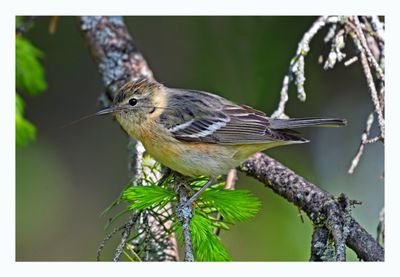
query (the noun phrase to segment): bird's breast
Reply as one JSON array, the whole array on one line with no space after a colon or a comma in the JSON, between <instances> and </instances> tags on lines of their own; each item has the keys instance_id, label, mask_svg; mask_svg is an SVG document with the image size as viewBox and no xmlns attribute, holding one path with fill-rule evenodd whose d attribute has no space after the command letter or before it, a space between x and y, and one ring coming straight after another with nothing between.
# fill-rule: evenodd
<instances>
[{"instance_id":1,"label":"bird's breast","mask_svg":"<svg viewBox=\"0 0 400 277\"><path fill-rule=\"evenodd\" d=\"M148 153L154 157L158 161L168 167L184 175L191 176L216 176L227 173L232 168L236 167L241 162L234 159L236 151L231 147L216 145L212 144L179 142L167 141L158 141L154 140L147 140L143 143Z\"/></svg>"}]
</instances>

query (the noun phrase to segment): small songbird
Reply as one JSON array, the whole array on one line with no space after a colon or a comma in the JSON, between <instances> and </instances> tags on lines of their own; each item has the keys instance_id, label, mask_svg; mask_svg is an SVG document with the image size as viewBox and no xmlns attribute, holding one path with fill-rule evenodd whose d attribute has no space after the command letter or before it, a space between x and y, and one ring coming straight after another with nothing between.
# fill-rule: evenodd
<instances>
[{"instance_id":1,"label":"small songbird","mask_svg":"<svg viewBox=\"0 0 400 277\"><path fill-rule=\"evenodd\" d=\"M169 88L157 82L144 79L129 82L120 89L111 106L96 113L103 114L113 113L121 125L130 136L142 142L147 152L162 164L184 175L191 176L207 176L213 179L220 175L225 174L231 169L236 167L256 152L283 145L309 142L290 129L314 126L342 126L346 124L344 119L323 118L276 119L268 117L262 112L245 105L239 105L214 94L206 92L184 89Z\"/></svg>"}]
</instances>

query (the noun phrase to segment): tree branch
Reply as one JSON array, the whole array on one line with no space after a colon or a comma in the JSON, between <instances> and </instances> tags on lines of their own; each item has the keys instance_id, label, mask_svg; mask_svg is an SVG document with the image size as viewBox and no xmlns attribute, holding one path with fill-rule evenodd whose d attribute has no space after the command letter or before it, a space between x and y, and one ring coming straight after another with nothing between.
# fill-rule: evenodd
<instances>
[{"instance_id":1,"label":"tree branch","mask_svg":"<svg viewBox=\"0 0 400 277\"><path fill-rule=\"evenodd\" d=\"M107 17L93 16L84 16L79 18L78 22L93 58L96 63L104 85L106 92L99 97L100 103L103 107L109 106L121 86L131 80L135 80L143 78L154 79L152 72L141 54L135 46L131 37L125 25L122 17L116 16ZM135 228L139 228L145 230L142 240L147 240L151 237L151 249L145 251L147 260L179 260L178 251L176 245L175 234L170 235L165 242L161 235L164 231L160 223L150 213L141 213L141 217ZM141 175L144 149L142 144L131 139L128 145L128 151L129 161L128 166L131 176L142 185L146 185ZM129 228L125 228L122 238L113 261L118 261L133 226L130 224ZM170 221L165 224L171 224Z\"/></svg>"},{"instance_id":2,"label":"tree branch","mask_svg":"<svg viewBox=\"0 0 400 277\"><path fill-rule=\"evenodd\" d=\"M265 184L265 186L271 189L276 193L294 204L306 213L313 222L318 225L323 225L336 237L342 232L348 233L346 236L346 244L355 251L359 258L368 261L384 261L384 250L373 237L352 218L348 214L333 196L303 178L273 159L262 153L257 153L241 165L238 169L241 171ZM337 238L336 248L341 247L340 242L340 238ZM348 226L345 225L348 221Z\"/></svg>"},{"instance_id":3,"label":"tree branch","mask_svg":"<svg viewBox=\"0 0 400 277\"><path fill-rule=\"evenodd\" d=\"M326 253L329 236L329 232L327 228L323 227L316 226L314 229L312 237L311 248L311 252L310 261L325 261L326 259Z\"/></svg>"},{"instance_id":4,"label":"tree branch","mask_svg":"<svg viewBox=\"0 0 400 277\"><path fill-rule=\"evenodd\" d=\"M179 196L179 204L177 208L176 207L176 212L177 218L181 221L182 225L182 232L184 243L184 248L185 256L184 260L190 262L194 262L194 256L190 226L190 223L193 216L194 215L192 205L187 205L187 201L190 197L189 191L187 190L184 176L177 173L175 173L175 190Z\"/></svg>"}]
</instances>

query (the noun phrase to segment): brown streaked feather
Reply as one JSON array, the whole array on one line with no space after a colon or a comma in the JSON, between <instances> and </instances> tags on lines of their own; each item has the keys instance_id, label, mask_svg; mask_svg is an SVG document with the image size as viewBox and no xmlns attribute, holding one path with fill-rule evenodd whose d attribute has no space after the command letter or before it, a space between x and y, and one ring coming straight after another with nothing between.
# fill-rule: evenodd
<instances>
[{"instance_id":1,"label":"brown streaked feather","mask_svg":"<svg viewBox=\"0 0 400 277\"><path fill-rule=\"evenodd\" d=\"M174 106L174 111L165 111L160 117L160 122L166 127L171 130L171 134L178 140L188 142L196 142L231 145L248 144L262 144L275 141L289 142L306 142L306 140L292 133L281 130L274 130L270 128L270 119L262 112L245 105L237 105L223 98L204 92L191 91L175 89L169 89L169 106Z\"/></svg>"}]
</instances>

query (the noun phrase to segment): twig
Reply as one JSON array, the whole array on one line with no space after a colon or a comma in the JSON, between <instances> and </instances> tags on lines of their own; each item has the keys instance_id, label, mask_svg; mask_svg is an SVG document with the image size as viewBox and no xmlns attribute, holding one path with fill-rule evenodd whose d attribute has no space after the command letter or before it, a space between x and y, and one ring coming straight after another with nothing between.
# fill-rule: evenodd
<instances>
[{"instance_id":1,"label":"twig","mask_svg":"<svg viewBox=\"0 0 400 277\"><path fill-rule=\"evenodd\" d=\"M238 178L237 175L237 171L236 169L232 169L228 172L224 188L230 190L234 190L235 188L236 182ZM220 235L221 229L222 228L216 227L214 231L214 234L218 236ZM218 212L216 219L217 217L217 221L219 221L223 220L223 216L219 213Z\"/></svg>"},{"instance_id":2,"label":"twig","mask_svg":"<svg viewBox=\"0 0 400 277\"><path fill-rule=\"evenodd\" d=\"M380 141L384 142L385 136L384 104L384 93L385 89L384 74L384 63L380 60L380 66L376 60L376 58L380 56L381 60L384 57L384 36L383 26L377 17L369 17L369 22L365 17L364 20L367 26L372 26L372 29L376 32L375 37L377 37L379 45L379 50L375 41L369 33L364 35L363 27L356 15L352 19L347 21L347 25L352 30L350 34L358 51L364 73L370 93L371 99L373 103L375 113L377 114L379 129L380 127L380 135L373 138L368 138L374 119L373 114L370 115L367 121L367 126L362 136L361 142L356 155L352 161L351 165L348 171L349 174L352 174L357 166L362 155L366 144L373 143ZM375 68L380 87L378 94L374 78L371 71L371 67ZM368 44L366 36L373 42ZM374 48L375 56L371 51L370 47Z\"/></svg>"},{"instance_id":3,"label":"twig","mask_svg":"<svg viewBox=\"0 0 400 277\"><path fill-rule=\"evenodd\" d=\"M345 212L340 204L335 200L333 196L303 178L273 159L262 153L257 153L242 164L238 169L248 175L257 179L278 194L294 204L306 213L313 222L318 225L322 224L321 218L331 221L331 226L336 226L334 220L342 224ZM345 244L355 251L359 258L368 261L384 261L384 250L371 235L369 235L350 215L346 221L349 221L348 234Z\"/></svg>"},{"instance_id":4,"label":"twig","mask_svg":"<svg viewBox=\"0 0 400 277\"><path fill-rule=\"evenodd\" d=\"M235 189L235 185L238 178L237 175L237 171L236 169L232 169L228 172L225 185L225 189L231 190Z\"/></svg>"},{"instance_id":5,"label":"twig","mask_svg":"<svg viewBox=\"0 0 400 277\"><path fill-rule=\"evenodd\" d=\"M125 246L130 235L131 231L137 220L140 214L135 212L124 226L121 240L119 245L117 246L113 260L114 262L118 262L119 261Z\"/></svg>"},{"instance_id":6,"label":"twig","mask_svg":"<svg viewBox=\"0 0 400 277\"><path fill-rule=\"evenodd\" d=\"M325 63L323 67L324 70L330 69L334 67L336 63L337 62L341 62L346 56L346 54L341 51L344 47L345 45L344 40L344 36L345 32L344 29L340 29L336 34L333 39L332 41L331 50Z\"/></svg>"},{"instance_id":7,"label":"twig","mask_svg":"<svg viewBox=\"0 0 400 277\"><path fill-rule=\"evenodd\" d=\"M347 67L356 62L357 60L358 62L358 57L356 56L353 57L344 62L345 67Z\"/></svg>"},{"instance_id":8,"label":"twig","mask_svg":"<svg viewBox=\"0 0 400 277\"><path fill-rule=\"evenodd\" d=\"M383 111L380 103L375 85L366 56L363 52L360 53L361 61L365 75L370 92L372 101L374 105L375 111L378 117L378 123L380 128L381 136L384 140L385 136L385 123L383 115Z\"/></svg>"},{"instance_id":9,"label":"twig","mask_svg":"<svg viewBox=\"0 0 400 277\"><path fill-rule=\"evenodd\" d=\"M361 137L361 141L356 155L353 159L350 167L348 171L348 174L353 174L355 169L357 166L363 153L365 145L367 144L368 138L374 119L373 113L371 113L368 117L368 118L366 122L366 127Z\"/></svg>"},{"instance_id":10,"label":"twig","mask_svg":"<svg viewBox=\"0 0 400 277\"><path fill-rule=\"evenodd\" d=\"M101 254L105 246L106 242L110 240L117 232L122 230L123 228L124 230L125 225L118 227L113 229L113 231L109 233L106 237L104 237L99 246L97 251L96 260L99 261L100 261Z\"/></svg>"},{"instance_id":11,"label":"twig","mask_svg":"<svg viewBox=\"0 0 400 277\"><path fill-rule=\"evenodd\" d=\"M375 111L378 117L378 122L382 139L383 141L385 137L385 130L384 111L383 113L384 105L384 96L385 84L384 73L382 68L383 64L379 65L368 46L367 41L362 31L360 22L357 17L354 17L355 26L350 25L357 34L352 36L355 43L359 47L361 61L364 73L374 106ZM371 24L377 31L378 29L381 44L380 45L381 53L384 53L384 47L383 28L376 26L378 25L377 21ZM369 63L373 66L377 74L378 78L380 82L380 92L379 97ZM362 49L360 49L361 45Z\"/></svg>"},{"instance_id":12,"label":"twig","mask_svg":"<svg viewBox=\"0 0 400 277\"><path fill-rule=\"evenodd\" d=\"M355 17L352 17L355 24L356 30L355 30L363 48L365 51L367 59L371 64L374 68L378 75L378 77L383 83L385 80L384 74L382 69L376 60L369 47L368 46L367 40L362 29L361 24L357 16L353 16Z\"/></svg>"},{"instance_id":13,"label":"twig","mask_svg":"<svg viewBox=\"0 0 400 277\"><path fill-rule=\"evenodd\" d=\"M51 35L55 34L57 28L59 16L52 16L50 19L50 24L49 22L48 31L50 35L51 33Z\"/></svg>"},{"instance_id":14,"label":"twig","mask_svg":"<svg viewBox=\"0 0 400 277\"><path fill-rule=\"evenodd\" d=\"M310 50L310 46L309 45L312 39L318 32L321 29L328 23L334 23L338 21L338 18L336 17L321 16L315 21L309 30L305 33L298 46L295 57L291 60L288 73L284 76L282 88L280 94L281 95L277 110L272 114L272 117L279 118L287 118L287 115L285 115L285 106L288 99L288 90L290 82L293 80L293 75L295 75L295 82L297 89L298 97L300 101L306 101L306 94L304 88L304 83L306 79L304 75L304 59L307 55Z\"/></svg>"},{"instance_id":15,"label":"twig","mask_svg":"<svg viewBox=\"0 0 400 277\"><path fill-rule=\"evenodd\" d=\"M385 212L383 207L381 211L379 214L379 222L377 228L377 242L382 241L382 243L384 242L385 238L385 221L384 223L385 216Z\"/></svg>"},{"instance_id":16,"label":"twig","mask_svg":"<svg viewBox=\"0 0 400 277\"><path fill-rule=\"evenodd\" d=\"M193 216L193 210L192 205L187 205L187 201L189 200L189 193L185 186L185 178L179 174L175 174L175 190L179 196L179 204L176 211L177 218L181 221L182 225L182 232L184 243L184 248L185 256L184 260L190 262L194 262L194 255L192 243L192 239L190 227L190 222Z\"/></svg>"},{"instance_id":17,"label":"twig","mask_svg":"<svg viewBox=\"0 0 400 277\"><path fill-rule=\"evenodd\" d=\"M378 16L371 16L370 19L371 26L375 33L375 37L377 38L379 47L380 49L380 54L379 63L381 68L385 68L385 39L384 24L379 20Z\"/></svg>"}]
</instances>

